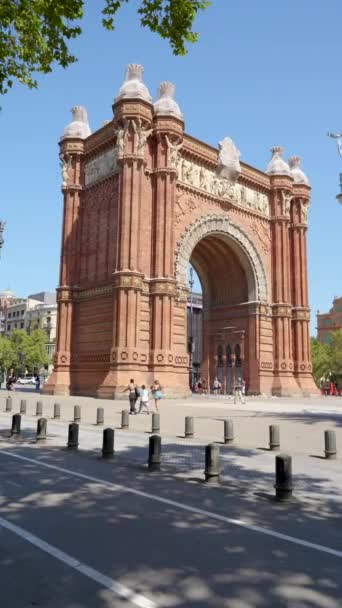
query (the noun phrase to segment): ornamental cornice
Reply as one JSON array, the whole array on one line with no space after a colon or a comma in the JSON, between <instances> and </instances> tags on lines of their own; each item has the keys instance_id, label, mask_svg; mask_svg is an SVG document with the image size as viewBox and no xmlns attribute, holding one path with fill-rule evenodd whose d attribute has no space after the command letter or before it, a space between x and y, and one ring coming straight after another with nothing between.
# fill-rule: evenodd
<instances>
[{"instance_id":1,"label":"ornamental cornice","mask_svg":"<svg viewBox=\"0 0 342 608\"><path fill-rule=\"evenodd\" d=\"M176 172L175 168L169 167L161 167L159 168L154 168L151 172L152 175L170 175L171 177L175 177L176 173Z\"/></svg>"},{"instance_id":2,"label":"ornamental cornice","mask_svg":"<svg viewBox=\"0 0 342 608\"><path fill-rule=\"evenodd\" d=\"M72 184L72 183L70 184L61 186L61 190L63 194L67 194L69 192L76 192L81 191L84 189L82 185L78 184Z\"/></svg>"},{"instance_id":3,"label":"ornamental cornice","mask_svg":"<svg viewBox=\"0 0 342 608\"><path fill-rule=\"evenodd\" d=\"M292 315L292 306L291 304L283 303L274 303L276 304L271 304L272 314L273 317L291 317Z\"/></svg>"},{"instance_id":4,"label":"ornamental cornice","mask_svg":"<svg viewBox=\"0 0 342 608\"><path fill-rule=\"evenodd\" d=\"M109 295L112 293L113 287L112 285L104 285L106 286L97 287L89 289L83 290L79 290L75 295L75 299L80 301L86 299Z\"/></svg>"},{"instance_id":5,"label":"ornamental cornice","mask_svg":"<svg viewBox=\"0 0 342 608\"><path fill-rule=\"evenodd\" d=\"M302 230L305 232L307 231L308 227L308 225L303 223L290 223L289 226L289 228L293 230L298 229Z\"/></svg>"},{"instance_id":6,"label":"ornamental cornice","mask_svg":"<svg viewBox=\"0 0 342 608\"><path fill-rule=\"evenodd\" d=\"M127 271L119 271L114 273L113 274L113 288L116 289L121 288L128 289L139 290L143 291L144 283L143 279L144 275L140 273L132 271L131 272Z\"/></svg>"},{"instance_id":7,"label":"ornamental cornice","mask_svg":"<svg viewBox=\"0 0 342 608\"><path fill-rule=\"evenodd\" d=\"M82 156L84 153L84 140L82 139L69 139L67 138L60 141L59 144L62 155L63 154L77 155Z\"/></svg>"},{"instance_id":8,"label":"ornamental cornice","mask_svg":"<svg viewBox=\"0 0 342 608\"><path fill-rule=\"evenodd\" d=\"M165 278L156 278L150 280L149 285L150 283L150 291L151 295L160 295L177 296L177 286L176 281L171 279Z\"/></svg>"},{"instance_id":9,"label":"ornamental cornice","mask_svg":"<svg viewBox=\"0 0 342 608\"><path fill-rule=\"evenodd\" d=\"M114 128L113 125L114 121L112 119L111 121L99 129L88 137L85 142L84 150L87 155L99 153L98 152L100 149L108 146L113 143Z\"/></svg>"},{"instance_id":10,"label":"ornamental cornice","mask_svg":"<svg viewBox=\"0 0 342 608\"><path fill-rule=\"evenodd\" d=\"M293 308L292 309L292 320L295 321L310 321L310 308L305 307L295 307Z\"/></svg>"}]
</instances>

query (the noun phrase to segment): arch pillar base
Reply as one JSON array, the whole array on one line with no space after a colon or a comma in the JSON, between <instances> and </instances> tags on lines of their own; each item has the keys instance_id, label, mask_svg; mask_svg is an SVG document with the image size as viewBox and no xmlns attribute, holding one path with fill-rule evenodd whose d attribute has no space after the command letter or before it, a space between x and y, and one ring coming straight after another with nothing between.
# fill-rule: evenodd
<instances>
[{"instance_id":1,"label":"arch pillar base","mask_svg":"<svg viewBox=\"0 0 342 608\"><path fill-rule=\"evenodd\" d=\"M303 392L301 388L292 374L279 374L275 373L273 378L272 387L272 395L282 397L302 396Z\"/></svg>"},{"instance_id":2,"label":"arch pillar base","mask_svg":"<svg viewBox=\"0 0 342 608\"><path fill-rule=\"evenodd\" d=\"M303 396L309 397L313 396L320 396L320 392L315 383L313 378L311 374L305 376L299 375L301 376L295 376L297 382L302 392Z\"/></svg>"}]
</instances>

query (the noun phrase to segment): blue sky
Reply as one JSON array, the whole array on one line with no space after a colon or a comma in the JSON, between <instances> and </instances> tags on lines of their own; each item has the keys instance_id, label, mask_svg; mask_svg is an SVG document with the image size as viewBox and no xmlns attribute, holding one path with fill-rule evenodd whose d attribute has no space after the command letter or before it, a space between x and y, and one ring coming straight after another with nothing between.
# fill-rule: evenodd
<instances>
[{"instance_id":1,"label":"blue sky","mask_svg":"<svg viewBox=\"0 0 342 608\"><path fill-rule=\"evenodd\" d=\"M140 27L135 10L139 0L132 0L119 12L116 30L111 34L100 27L100 14L95 8L102 2L87 2L82 37L71 46L80 60L66 71L57 67L51 75L40 77L38 91L30 91L19 85L1 99L0 126L0 217L6 220L5 244L0 263L0 289L9 286L19 295L54 289L58 282L62 205L57 143L65 125L70 121L70 108L77 104L86 106L92 130L96 130L112 114L111 105L122 81L126 64L132 62L144 64L144 78L154 98L159 81L170 80L176 84L176 97L184 114L187 132L214 145L225 135L232 137L240 150L242 160L264 170L270 157L269 146L283 144L286 157L296 154L302 157L302 166L311 181L312 191L308 238L310 301L313 316L312 333L314 333L316 309L329 310L334 295L342 295L341 252L342 230L342 208L335 199L338 189L338 174L342 167L334 142L326 137L327 130L342 130L341 59L341 0L319 2L291 0L281 3L265 0L237 2L230 0L213 0L213 5L196 19L196 28L200 34L200 42L190 47L187 57L174 57L166 41Z\"/></svg>"}]
</instances>

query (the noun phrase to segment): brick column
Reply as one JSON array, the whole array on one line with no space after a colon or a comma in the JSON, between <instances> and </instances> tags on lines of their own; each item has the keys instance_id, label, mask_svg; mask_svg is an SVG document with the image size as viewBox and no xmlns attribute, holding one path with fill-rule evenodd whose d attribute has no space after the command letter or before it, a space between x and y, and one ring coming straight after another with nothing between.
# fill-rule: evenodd
<instances>
[{"instance_id":1,"label":"brick column","mask_svg":"<svg viewBox=\"0 0 342 608\"><path fill-rule=\"evenodd\" d=\"M116 255L116 266L113 273L113 331L109 373L98 390L98 396L104 396L113 392L120 393L132 376L139 382L141 371L146 376L145 371L149 353L141 350L139 342L140 316L140 295L143 288L142 256L147 254L142 242L143 234L142 201L144 196L145 174L146 170L151 170L152 113L152 105L148 101L124 99L115 104L113 108L115 119L114 125L117 160L120 168L119 175L118 214L117 212L118 232Z\"/></svg>"},{"instance_id":2,"label":"brick column","mask_svg":"<svg viewBox=\"0 0 342 608\"><path fill-rule=\"evenodd\" d=\"M181 383L178 389L188 390L187 330L186 299L184 297L184 343L179 345L179 328L177 327L177 341L175 345L174 326L174 309L176 293L176 286L174 276L174 251L175 247L174 238L174 210L175 206L177 173L176 158L177 151L175 146L181 145L183 136L183 123L180 119L170 116L155 115L154 121L153 188L153 221L152 242L151 311L152 327L150 361L155 375L162 383L164 374L166 384L169 376L177 371Z\"/></svg>"},{"instance_id":3,"label":"brick column","mask_svg":"<svg viewBox=\"0 0 342 608\"><path fill-rule=\"evenodd\" d=\"M273 337L274 375L272 393L283 396L298 393L299 388L293 374L292 341L291 321L292 315L291 286L290 249L289 229L293 182L290 177L286 176L275 175L270 177L271 183L271 215L272 255L272 303Z\"/></svg>"},{"instance_id":4,"label":"brick column","mask_svg":"<svg viewBox=\"0 0 342 608\"><path fill-rule=\"evenodd\" d=\"M292 299L292 331L293 345L294 375L303 392L307 394L317 393L317 388L313 380L310 347L310 333L309 329L310 313L308 294L307 251L306 239L307 221L310 193L310 187L303 184L294 184L294 197L292 201L292 207L290 231L290 244L292 279L291 283Z\"/></svg>"},{"instance_id":5,"label":"brick column","mask_svg":"<svg viewBox=\"0 0 342 608\"><path fill-rule=\"evenodd\" d=\"M77 314L77 288L79 280L80 238L80 201L83 185L81 171L81 159L84 152L84 140L70 137L60 140L60 159L62 170L62 190L64 198L59 286L57 290L57 300L58 308L56 338L56 351L54 359L54 370L43 389L44 393L64 394L72 392L73 383L72 374L72 362L71 355L73 351L77 357L77 351L74 347L75 337L73 331L75 318Z\"/></svg>"}]
</instances>

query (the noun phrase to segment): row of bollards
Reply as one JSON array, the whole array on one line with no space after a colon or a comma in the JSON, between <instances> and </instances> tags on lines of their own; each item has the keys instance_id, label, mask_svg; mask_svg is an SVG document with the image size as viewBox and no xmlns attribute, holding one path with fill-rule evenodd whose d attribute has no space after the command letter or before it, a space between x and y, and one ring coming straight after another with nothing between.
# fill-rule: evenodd
<instances>
[{"instance_id":1,"label":"row of bollards","mask_svg":"<svg viewBox=\"0 0 342 608\"><path fill-rule=\"evenodd\" d=\"M326 459L336 459L337 455L336 440L336 432L328 429L324 432L325 455ZM269 425L269 450L275 451L280 449L280 430L278 425ZM232 420L224 419L224 444L228 444L234 442L234 428ZM190 416L185 416L185 429L184 434L185 438L190 439L195 436L194 422L194 418ZM160 413L152 413L152 418L151 433L160 433ZM129 430L129 410L122 410L121 415L121 430ZM96 425L104 425L104 408L97 408L96 419ZM81 406L75 404L74 409L74 422L81 422ZM55 402L53 416L55 420L61 418L61 405ZM39 400L36 405L36 416L43 417L43 403ZM21 400L20 405L20 414L27 414L27 405L26 400ZM12 411L12 396L6 397L6 412Z\"/></svg>"},{"instance_id":2,"label":"row of bollards","mask_svg":"<svg viewBox=\"0 0 342 608\"><path fill-rule=\"evenodd\" d=\"M292 460L290 455L277 455L275 462L275 484L276 498L281 501L289 500L292 496L293 491L292 474ZM205 447L205 483L219 483L220 479L220 450L218 444L210 444ZM154 434L149 438L148 459L148 469L151 471L159 471L161 467L161 450L162 440L160 434ZM106 459L112 458L114 454L114 437L115 431L111 428L106 428L103 432L102 457ZM73 421L68 428L68 437L67 448L73 450L77 450L79 445L79 424ZM47 420L41 417L37 422L37 432L36 437L37 441L42 441L46 439L47 435ZM15 438L21 435L21 414L15 414L12 418L11 436ZM327 451L331 457L336 456L336 447L334 452L335 439L333 431L326 431L326 444L329 448ZM231 438L231 429L227 427L227 437ZM274 445L278 445L277 438L272 437ZM158 426L158 417L155 420L155 426Z\"/></svg>"}]
</instances>

